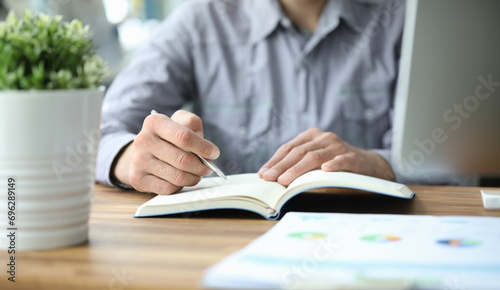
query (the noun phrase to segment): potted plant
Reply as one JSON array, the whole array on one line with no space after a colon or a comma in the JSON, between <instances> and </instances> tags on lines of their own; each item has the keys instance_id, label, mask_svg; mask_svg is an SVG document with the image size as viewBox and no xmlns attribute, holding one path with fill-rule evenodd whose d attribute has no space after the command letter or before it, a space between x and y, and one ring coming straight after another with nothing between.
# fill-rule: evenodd
<instances>
[{"instance_id":1,"label":"potted plant","mask_svg":"<svg viewBox=\"0 0 500 290\"><path fill-rule=\"evenodd\" d=\"M0 229L2 248L13 247L19 250L56 248L81 243L87 240L91 193L94 186L94 169L98 142L101 107L104 89L99 85L107 70L106 65L95 53L95 46L88 28L79 21L63 22L62 17L26 12L20 17L10 13L5 22L0 22L0 142L0 183L2 187L0 195Z\"/></svg>"}]
</instances>

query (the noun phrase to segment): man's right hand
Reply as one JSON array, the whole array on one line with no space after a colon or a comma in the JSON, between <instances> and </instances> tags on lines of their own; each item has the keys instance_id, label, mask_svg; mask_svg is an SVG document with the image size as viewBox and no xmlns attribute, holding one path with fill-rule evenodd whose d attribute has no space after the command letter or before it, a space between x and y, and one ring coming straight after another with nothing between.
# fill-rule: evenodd
<instances>
[{"instance_id":1,"label":"man's right hand","mask_svg":"<svg viewBox=\"0 0 500 290\"><path fill-rule=\"evenodd\" d=\"M207 159L215 159L219 157L220 151L214 144L203 138L202 122L199 117L187 111L179 110L173 114L171 118L161 114L154 114L147 117L144 121L142 129L136 137L122 152L117 158L112 173L117 181L130 186L141 192L151 192L161 194L169 194L179 191L184 186L191 186L197 184L202 177L212 173L192 152L196 153Z\"/></svg>"}]
</instances>

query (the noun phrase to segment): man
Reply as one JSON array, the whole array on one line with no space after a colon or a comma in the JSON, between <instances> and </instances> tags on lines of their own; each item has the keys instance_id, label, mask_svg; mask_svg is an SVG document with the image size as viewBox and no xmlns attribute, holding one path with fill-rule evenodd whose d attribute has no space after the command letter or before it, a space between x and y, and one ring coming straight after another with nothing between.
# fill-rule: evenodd
<instances>
[{"instance_id":1,"label":"man","mask_svg":"<svg viewBox=\"0 0 500 290\"><path fill-rule=\"evenodd\" d=\"M109 90L103 105L102 136L98 157L97 178L100 183L134 188L139 191L169 194L196 183L204 176L212 173L190 151L215 161L226 173L258 172L261 178L287 185L300 174L319 168L326 171L349 171L397 181L390 164L391 117L404 14L403 0L368 2L345 0L203 0L188 2L171 15L152 38L136 54L129 67L118 76ZM192 103L194 113L178 109ZM152 109L164 114L149 115Z\"/></svg>"}]
</instances>

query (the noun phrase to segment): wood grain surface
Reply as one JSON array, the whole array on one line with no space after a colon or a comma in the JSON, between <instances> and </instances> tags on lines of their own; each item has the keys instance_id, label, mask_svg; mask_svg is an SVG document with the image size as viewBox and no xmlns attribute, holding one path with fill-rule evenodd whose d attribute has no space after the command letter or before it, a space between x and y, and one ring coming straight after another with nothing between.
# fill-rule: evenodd
<instances>
[{"instance_id":1,"label":"wood grain surface","mask_svg":"<svg viewBox=\"0 0 500 290\"><path fill-rule=\"evenodd\" d=\"M17 252L16 283L7 281L6 264L8 259L6 250L0 249L0 289L201 289L204 270L230 254L240 249L272 227L277 222L266 220L255 214L237 210L222 210L154 218L137 218L131 217L139 205L155 195L108 188L97 185L94 191L90 223L89 241L82 245L58 250ZM404 200L372 193L341 189L323 189L301 194L292 199L285 207L286 211L333 212L346 213L367 213L437 215L500 216L500 211L488 211L483 208L479 188L469 187L458 187L408 186L417 194L413 200Z\"/></svg>"}]
</instances>

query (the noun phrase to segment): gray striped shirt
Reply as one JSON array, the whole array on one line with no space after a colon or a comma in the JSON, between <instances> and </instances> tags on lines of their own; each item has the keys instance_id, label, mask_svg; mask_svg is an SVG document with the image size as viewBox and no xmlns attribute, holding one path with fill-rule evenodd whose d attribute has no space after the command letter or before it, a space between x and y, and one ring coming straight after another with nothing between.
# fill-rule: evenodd
<instances>
[{"instance_id":1,"label":"gray striped shirt","mask_svg":"<svg viewBox=\"0 0 500 290\"><path fill-rule=\"evenodd\" d=\"M279 146L311 127L333 132L354 146L374 150L390 162L391 130L391 119L404 17L404 1L398 0L371 3L347 0L329 0L323 11L316 32L308 33L295 26L283 13L278 0L194 0L186 3L169 16L155 35L137 52L130 65L117 77L107 93L103 106L102 135L98 156L97 180L110 186L110 170L113 160L120 149L132 140L141 128L143 119L154 109L169 115L187 104L192 104L193 111L203 119L205 136L221 148L221 156L216 162L227 173L256 172L273 154Z\"/></svg>"}]
</instances>

